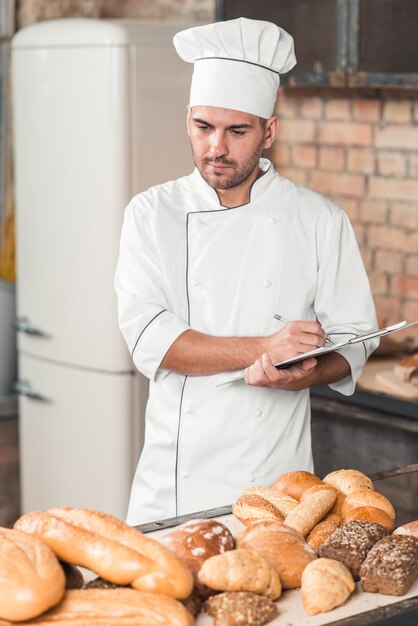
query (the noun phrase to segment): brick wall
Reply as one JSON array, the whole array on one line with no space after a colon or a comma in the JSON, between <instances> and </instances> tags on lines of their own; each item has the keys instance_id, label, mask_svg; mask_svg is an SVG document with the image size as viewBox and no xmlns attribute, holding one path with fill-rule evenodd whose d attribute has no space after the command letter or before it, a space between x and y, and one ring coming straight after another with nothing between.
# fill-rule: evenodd
<instances>
[{"instance_id":1,"label":"brick wall","mask_svg":"<svg viewBox=\"0 0 418 626\"><path fill-rule=\"evenodd\" d=\"M405 319L412 321L418 319L418 104L415 97L402 95L397 98L379 94L367 99L362 93L347 92L338 97L332 92L282 89L278 102L277 112L280 121L279 136L272 149L272 159L281 174L330 197L343 207L352 222L369 276L374 295L380 324L389 324ZM418 328L407 332L418 347ZM392 336L399 341L405 340L406 333Z\"/></svg>"}]
</instances>

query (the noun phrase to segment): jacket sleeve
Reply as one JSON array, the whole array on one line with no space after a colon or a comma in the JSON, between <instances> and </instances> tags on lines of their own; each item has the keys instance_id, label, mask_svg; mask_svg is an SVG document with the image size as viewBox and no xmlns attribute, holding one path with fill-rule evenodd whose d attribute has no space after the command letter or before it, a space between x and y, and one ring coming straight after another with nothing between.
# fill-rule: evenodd
<instances>
[{"instance_id":1,"label":"jacket sleeve","mask_svg":"<svg viewBox=\"0 0 418 626\"><path fill-rule=\"evenodd\" d=\"M324 222L320 223L317 234L318 250L318 286L315 301L315 314L322 327L326 329L334 343L352 338L355 335L366 333L377 328L376 314L368 278L366 273L353 229L345 213L338 207L330 203L333 209ZM367 359L380 343L376 338L338 350L340 354L349 362L351 374L339 381L328 386L346 396L354 393L356 383Z\"/></svg>"},{"instance_id":2,"label":"jacket sleeve","mask_svg":"<svg viewBox=\"0 0 418 626\"><path fill-rule=\"evenodd\" d=\"M172 312L167 289L158 253L152 235L152 211L138 195L132 200L125 211L121 236L119 256L115 277L115 287L118 299L118 313L119 325L132 356L134 363L138 370L151 380L157 380L165 373L160 368L160 364L171 345L182 333L189 329L188 324Z\"/></svg>"}]
</instances>

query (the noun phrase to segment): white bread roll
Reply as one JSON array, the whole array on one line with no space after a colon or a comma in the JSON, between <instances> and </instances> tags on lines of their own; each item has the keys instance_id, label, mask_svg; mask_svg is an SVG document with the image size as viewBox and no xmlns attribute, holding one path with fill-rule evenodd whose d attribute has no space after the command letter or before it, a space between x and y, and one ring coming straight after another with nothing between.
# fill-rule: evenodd
<instances>
[{"instance_id":1,"label":"white bread roll","mask_svg":"<svg viewBox=\"0 0 418 626\"><path fill-rule=\"evenodd\" d=\"M282 522L284 521L284 517L276 507L271 502L260 496L252 494L245 494L240 496L232 506L232 511L236 518L249 527L264 521L277 521Z\"/></svg>"},{"instance_id":2,"label":"white bread roll","mask_svg":"<svg viewBox=\"0 0 418 626\"><path fill-rule=\"evenodd\" d=\"M61 560L88 568L106 580L120 585L131 584L134 588L154 593L161 593L179 598L185 598L190 594L193 586L192 574L177 556L164 546L113 516L92 510L66 507L59 507L45 512L35 512L22 516L15 524L15 528L36 536L46 543Z\"/></svg>"},{"instance_id":3,"label":"white bread roll","mask_svg":"<svg viewBox=\"0 0 418 626\"><path fill-rule=\"evenodd\" d=\"M369 477L357 470L353 469L339 469L328 474L323 478L323 482L333 486L347 496L356 491L368 489L369 490L374 490L373 484Z\"/></svg>"},{"instance_id":4,"label":"white bread roll","mask_svg":"<svg viewBox=\"0 0 418 626\"><path fill-rule=\"evenodd\" d=\"M0 528L0 618L7 620L19 621L36 617L59 602L64 595L65 587L65 575L56 557L50 548L36 538L17 530Z\"/></svg>"},{"instance_id":5,"label":"white bread roll","mask_svg":"<svg viewBox=\"0 0 418 626\"><path fill-rule=\"evenodd\" d=\"M355 588L355 584L352 575L344 565L338 561L324 558L320 558L308 565L305 569L302 575L302 581L301 592L305 611L310 615L313 615L331 610L343 604Z\"/></svg>"},{"instance_id":6,"label":"white bread roll","mask_svg":"<svg viewBox=\"0 0 418 626\"><path fill-rule=\"evenodd\" d=\"M394 520L395 518L395 511L389 500L381 494L375 491L370 491L366 489L355 491L345 498L342 509L343 518L346 518L353 509L361 507L374 507L383 510Z\"/></svg>"},{"instance_id":7,"label":"white bread roll","mask_svg":"<svg viewBox=\"0 0 418 626\"><path fill-rule=\"evenodd\" d=\"M304 491L315 485L322 484L320 478L308 471L292 471L279 476L274 482L272 486L275 489L283 491L295 499L299 501Z\"/></svg>"}]
</instances>

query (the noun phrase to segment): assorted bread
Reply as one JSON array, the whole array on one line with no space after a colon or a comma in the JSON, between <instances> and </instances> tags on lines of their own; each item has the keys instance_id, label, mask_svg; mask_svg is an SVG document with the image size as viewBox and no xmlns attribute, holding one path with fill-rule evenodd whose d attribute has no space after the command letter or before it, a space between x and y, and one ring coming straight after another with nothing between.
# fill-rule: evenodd
<instances>
[{"instance_id":1,"label":"assorted bread","mask_svg":"<svg viewBox=\"0 0 418 626\"><path fill-rule=\"evenodd\" d=\"M355 580L361 579L361 589L371 592L403 596L418 575L418 520L395 529L395 512L389 500L375 490L369 478L357 470L338 470L321 479L310 472L289 472L277 478L272 486L246 487L231 508L245 529L235 538L227 526L216 519L197 519L178 526L157 540L138 531L115 517L93 510L61 507L22 516L12 529L0 529L0 625L9 626L16 621L28 625L87 626L94 622L104 626L146 624L150 626L191 626L203 603L207 613L213 617L215 626L261 626L277 616L276 602L283 590L300 588L305 612L310 615L332 610L345 602L355 588ZM85 567L101 577L79 589L85 583L77 566Z\"/></svg>"}]
</instances>

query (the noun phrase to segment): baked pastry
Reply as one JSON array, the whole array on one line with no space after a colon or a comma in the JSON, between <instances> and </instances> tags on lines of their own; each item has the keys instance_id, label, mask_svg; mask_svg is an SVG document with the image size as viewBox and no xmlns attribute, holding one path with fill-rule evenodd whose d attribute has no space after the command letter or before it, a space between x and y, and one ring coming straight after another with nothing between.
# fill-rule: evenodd
<instances>
[{"instance_id":1,"label":"baked pastry","mask_svg":"<svg viewBox=\"0 0 418 626\"><path fill-rule=\"evenodd\" d=\"M333 486L347 496L356 491L363 489L374 490L373 484L369 477L357 470L353 469L339 469L328 474L323 478L323 482Z\"/></svg>"},{"instance_id":2,"label":"baked pastry","mask_svg":"<svg viewBox=\"0 0 418 626\"><path fill-rule=\"evenodd\" d=\"M161 542L178 556L186 565L192 573L200 594L204 597L208 597L213 591L202 585L197 582L197 574L206 559L229 550L232 550L235 546L235 540L228 528L223 524L215 520L206 520L192 520L181 525L168 534L161 538Z\"/></svg>"},{"instance_id":3,"label":"baked pastry","mask_svg":"<svg viewBox=\"0 0 418 626\"><path fill-rule=\"evenodd\" d=\"M237 540L239 548L255 550L270 562L279 574L283 589L290 589L300 587L301 581L301 575L306 565L317 558L315 550L306 543L302 535L293 529L277 522L264 522L246 530Z\"/></svg>"},{"instance_id":4,"label":"baked pastry","mask_svg":"<svg viewBox=\"0 0 418 626\"><path fill-rule=\"evenodd\" d=\"M395 528L394 519L383 510L372 506L362 506L357 508L349 509L344 518L344 523L353 520L358 520L367 521L383 525L387 528L388 532L392 532Z\"/></svg>"},{"instance_id":5,"label":"baked pastry","mask_svg":"<svg viewBox=\"0 0 418 626\"><path fill-rule=\"evenodd\" d=\"M243 491L243 495L255 495L260 496L267 500L277 508L283 517L286 517L291 510L297 506L298 501L283 491L281 491L272 487L260 486L255 486L253 487L246 487Z\"/></svg>"},{"instance_id":6,"label":"baked pastry","mask_svg":"<svg viewBox=\"0 0 418 626\"><path fill-rule=\"evenodd\" d=\"M36 536L49 546L62 561L86 567L105 579L120 585L131 584L134 588L155 593L162 593L183 599L191 593L193 586L192 574L180 559L163 545L113 516L92 510L66 507L58 507L45 512L33 512L23 516L15 523L15 527L29 534Z\"/></svg>"},{"instance_id":7,"label":"baked pastry","mask_svg":"<svg viewBox=\"0 0 418 626\"><path fill-rule=\"evenodd\" d=\"M352 576L346 567L340 562L332 559L320 558L309 564L305 569L302 575L302 580L301 593L305 611L310 615L313 615L331 610L343 604L356 587Z\"/></svg>"},{"instance_id":8,"label":"baked pastry","mask_svg":"<svg viewBox=\"0 0 418 626\"><path fill-rule=\"evenodd\" d=\"M347 496L343 502L341 511L344 518L350 513L352 509L362 507L374 507L385 511L394 521L395 517L395 511L392 505L388 499L380 493L362 489L364 490L359 490Z\"/></svg>"},{"instance_id":9,"label":"baked pastry","mask_svg":"<svg viewBox=\"0 0 418 626\"><path fill-rule=\"evenodd\" d=\"M61 603L37 619L23 622L18 626L140 626L190 626L194 625L194 619L180 602L171 597L142 592L129 588L122 588L118 589L93 589L71 590L67 591ZM2 626L15 626L6 622Z\"/></svg>"},{"instance_id":10,"label":"baked pastry","mask_svg":"<svg viewBox=\"0 0 418 626\"><path fill-rule=\"evenodd\" d=\"M383 538L372 547L360 569L361 583L363 591L399 596L405 594L411 584L418 575L418 539L414 537L405 535L392 535Z\"/></svg>"},{"instance_id":11,"label":"baked pastry","mask_svg":"<svg viewBox=\"0 0 418 626\"><path fill-rule=\"evenodd\" d=\"M353 520L339 527L320 547L318 552L320 557L328 558L337 560L343 563L348 569L354 578L354 580L359 580L359 575L360 567L372 546L379 540L387 534L387 530L384 526L370 522Z\"/></svg>"},{"instance_id":12,"label":"baked pastry","mask_svg":"<svg viewBox=\"0 0 418 626\"><path fill-rule=\"evenodd\" d=\"M318 551L320 547L328 537L332 535L339 526L339 524L333 519L325 519L318 523L312 530L307 537L306 542L316 551Z\"/></svg>"},{"instance_id":13,"label":"baked pastry","mask_svg":"<svg viewBox=\"0 0 418 626\"><path fill-rule=\"evenodd\" d=\"M311 487L315 485L321 484L322 481L315 475L307 471L293 471L280 475L274 482L272 486L275 489L281 490L297 500L300 500L302 493Z\"/></svg>"},{"instance_id":14,"label":"baked pastry","mask_svg":"<svg viewBox=\"0 0 418 626\"><path fill-rule=\"evenodd\" d=\"M279 576L275 569L262 555L255 551L246 549L236 549L207 559L203 564L198 574L198 581L214 590L223 591L249 591L265 595L276 600L281 594L281 584Z\"/></svg>"},{"instance_id":15,"label":"baked pastry","mask_svg":"<svg viewBox=\"0 0 418 626\"><path fill-rule=\"evenodd\" d=\"M405 357L395 364L394 369L395 375L403 381L409 383L413 385L418 386L418 352L416 353Z\"/></svg>"},{"instance_id":16,"label":"baked pastry","mask_svg":"<svg viewBox=\"0 0 418 626\"><path fill-rule=\"evenodd\" d=\"M241 495L232 506L232 511L235 516L236 517L247 526L251 526L263 521L277 521L282 522L284 521L284 517L276 507L270 502L261 496L250 494Z\"/></svg>"},{"instance_id":17,"label":"baked pastry","mask_svg":"<svg viewBox=\"0 0 418 626\"><path fill-rule=\"evenodd\" d=\"M418 538L418 520L415 520L397 528L394 532L394 534L398 535L407 535L412 536Z\"/></svg>"},{"instance_id":18,"label":"baked pastry","mask_svg":"<svg viewBox=\"0 0 418 626\"><path fill-rule=\"evenodd\" d=\"M0 619L19 621L36 617L59 602L64 595L65 587L65 575L56 557L50 548L37 539L17 530L0 528Z\"/></svg>"},{"instance_id":19,"label":"baked pastry","mask_svg":"<svg viewBox=\"0 0 418 626\"><path fill-rule=\"evenodd\" d=\"M261 595L248 592L224 592L213 597L208 600L205 605L205 611L210 615L214 617L214 626L260 626L274 619L278 614L277 606L271 599Z\"/></svg>"},{"instance_id":20,"label":"baked pastry","mask_svg":"<svg viewBox=\"0 0 418 626\"><path fill-rule=\"evenodd\" d=\"M336 495L334 490L325 485L321 486L314 486L305 491L302 496L299 505L292 510L285 519L285 524L293 528L305 536L310 532L313 528L330 510L334 504L336 499Z\"/></svg>"}]
</instances>

